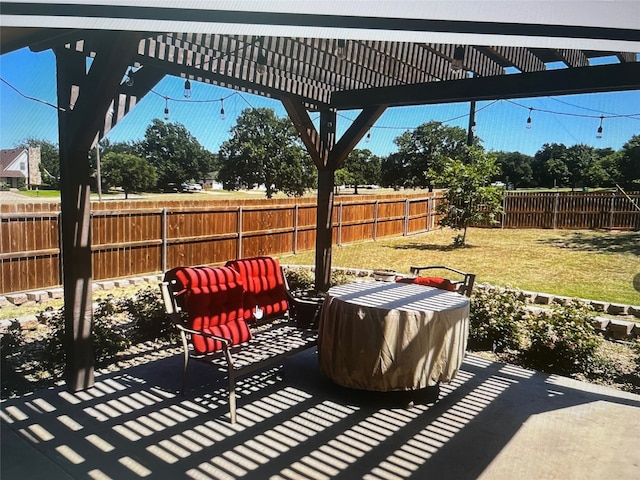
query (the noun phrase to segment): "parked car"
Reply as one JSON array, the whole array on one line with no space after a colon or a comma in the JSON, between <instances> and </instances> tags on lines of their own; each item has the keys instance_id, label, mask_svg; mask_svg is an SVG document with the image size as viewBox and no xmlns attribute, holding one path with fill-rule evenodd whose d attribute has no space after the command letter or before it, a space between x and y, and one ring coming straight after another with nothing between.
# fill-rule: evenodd
<instances>
[{"instance_id":1,"label":"parked car","mask_svg":"<svg viewBox=\"0 0 640 480\"><path fill-rule=\"evenodd\" d=\"M202 186L200 184L194 183L190 183L188 184L186 183L182 185L182 190L185 192L192 193L199 192L202 190Z\"/></svg>"},{"instance_id":2,"label":"parked car","mask_svg":"<svg viewBox=\"0 0 640 480\"><path fill-rule=\"evenodd\" d=\"M164 193L176 193L182 191L182 190L181 186L175 183L169 183L167 184L160 189Z\"/></svg>"}]
</instances>

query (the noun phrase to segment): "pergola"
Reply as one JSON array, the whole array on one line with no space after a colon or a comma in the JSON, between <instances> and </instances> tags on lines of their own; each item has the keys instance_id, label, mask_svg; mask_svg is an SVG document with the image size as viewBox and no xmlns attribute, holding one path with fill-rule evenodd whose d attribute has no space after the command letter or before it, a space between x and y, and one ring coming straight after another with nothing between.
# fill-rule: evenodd
<instances>
[{"instance_id":1,"label":"pergola","mask_svg":"<svg viewBox=\"0 0 640 480\"><path fill-rule=\"evenodd\" d=\"M89 150L167 74L281 100L318 169L318 195L316 253L316 285L325 289L330 279L334 174L346 157L388 107L640 89L640 65L635 52L640 51L640 4L635 1L595 2L555 1L322 1L183 1L151 0L134 2L122 1L69 1L64 3L37 1L0 1L1 54L27 46L33 51L52 49L56 54L61 187L63 279L66 321L67 385L74 392L93 385L92 310L91 306L92 274L90 234L90 177ZM336 134L337 110L360 109L360 115L339 139ZM592 66L591 58L615 56L618 63ZM319 132L309 117L310 111L320 112ZM132 68L136 82L130 87L122 80ZM549 62L562 62L564 68L546 69ZM87 70L87 57L93 60Z\"/></svg>"}]
</instances>

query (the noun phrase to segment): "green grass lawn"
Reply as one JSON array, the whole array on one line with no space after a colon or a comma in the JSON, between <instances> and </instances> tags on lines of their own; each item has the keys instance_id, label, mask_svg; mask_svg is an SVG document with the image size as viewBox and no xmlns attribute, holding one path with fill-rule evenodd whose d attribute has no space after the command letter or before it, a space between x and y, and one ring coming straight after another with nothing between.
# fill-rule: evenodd
<instances>
[{"instance_id":1,"label":"green grass lawn","mask_svg":"<svg viewBox=\"0 0 640 480\"><path fill-rule=\"evenodd\" d=\"M452 230L444 229L414 236L378 240L332 248L333 266L368 269L385 268L408 273L410 265L446 265L477 274L477 282L566 296L636 305L640 305L640 293L633 288L633 277L640 272L640 232L610 232L525 229L475 229L468 231L466 248L451 248ZM283 264L314 264L314 252L281 257Z\"/></svg>"}]
</instances>

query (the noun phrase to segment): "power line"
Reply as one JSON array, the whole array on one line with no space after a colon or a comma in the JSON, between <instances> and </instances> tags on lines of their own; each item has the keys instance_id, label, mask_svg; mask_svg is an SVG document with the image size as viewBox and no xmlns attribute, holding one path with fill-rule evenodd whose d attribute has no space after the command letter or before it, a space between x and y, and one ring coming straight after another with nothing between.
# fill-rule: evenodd
<instances>
[{"instance_id":1,"label":"power line","mask_svg":"<svg viewBox=\"0 0 640 480\"><path fill-rule=\"evenodd\" d=\"M23 93L13 85L4 79L5 78L0 77L0 80L12 89L21 96L26 99L34 101L45 105L53 108L60 111L67 111L63 108L43 100L33 97L27 95Z\"/></svg>"}]
</instances>

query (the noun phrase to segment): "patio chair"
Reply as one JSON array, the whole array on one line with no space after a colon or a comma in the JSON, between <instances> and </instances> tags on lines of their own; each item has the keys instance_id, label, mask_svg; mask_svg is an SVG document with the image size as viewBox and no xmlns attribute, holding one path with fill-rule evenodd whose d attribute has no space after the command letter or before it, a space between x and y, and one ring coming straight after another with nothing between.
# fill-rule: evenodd
<instances>
[{"instance_id":1,"label":"patio chair","mask_svg":"<svg viewBox=\"0 0 640 480\"><path fill-rule=\"evenodd\" d=\"M420 284L457 292L470 298L475 280L475 274L464 272L460 270L445 266L436 265L434 266L410 266L410 273L416 277L399 278L397 281ZM443 270L454 273L454 279L439 276L420 276L421 272L428 270Z\"/></svg>"}]
</instances>

